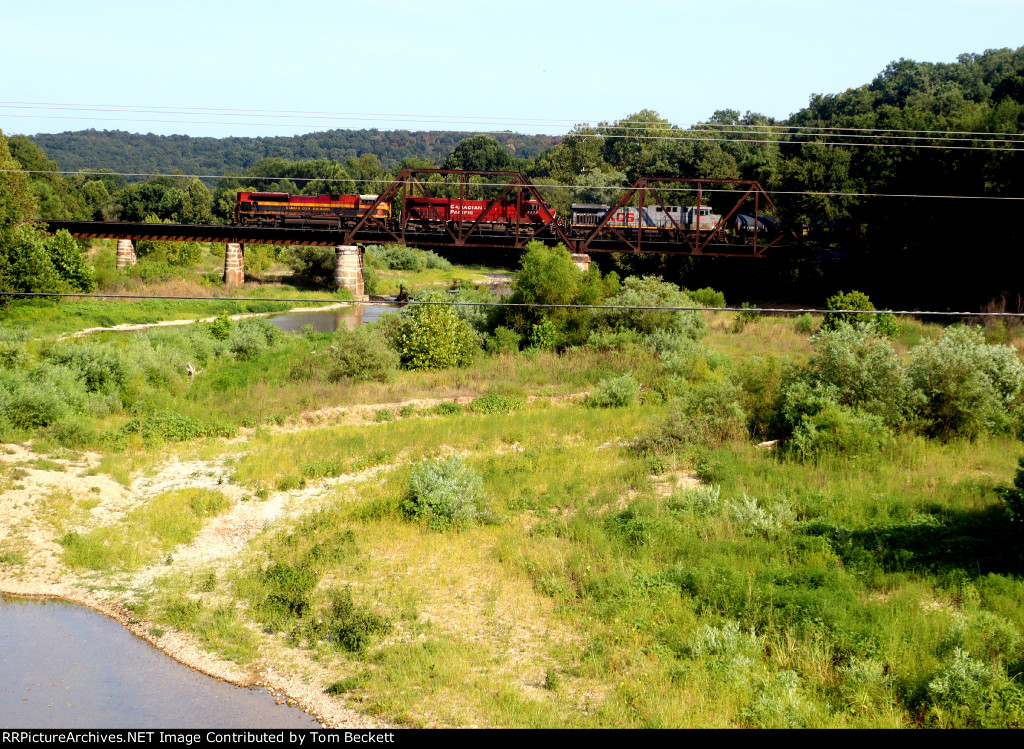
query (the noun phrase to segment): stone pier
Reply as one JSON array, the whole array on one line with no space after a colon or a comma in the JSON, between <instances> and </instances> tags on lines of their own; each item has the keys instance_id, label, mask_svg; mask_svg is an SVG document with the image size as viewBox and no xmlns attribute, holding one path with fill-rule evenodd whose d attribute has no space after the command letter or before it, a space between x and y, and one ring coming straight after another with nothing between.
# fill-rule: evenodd
<instances>
[{"instance_id":1,"label":"stone pier","mask_svg":"<svg viewBox=\"0 0 1024 749\"><path fill-rule=\"evenodd\" d=\"M591 259L588 254L577 254L573 253L571 257L573 261L580 270L585 273L588 272Z\"/></svg>"},{"instance_id":2,"label":"stone pier","mask_svg":"<svg viewBox=\"0 0 1024 749\"><path fill-rule=\"evenodd\" d=\"M351 292L355 300L367 300L369 296L365 295L363 269L363 248L359 246L352 246L336 245L335 285L336 289L346 289Z\"/></svg>"},{"instance_id":3,"label":"stone pier","mask_svg":"<svg viewBox=\"0 0 1024 749\"><path fill-rule=\"evenodd\" d=\"M224 281L225 285L239 285L244 284L244 249L242 244L238 243L226 243L226 247L224 271Z\"/></svg>"},{"instance_id":4,"label":"stone pier","mask_svg":"<svg viewBox=\"0 0 1024 749\"><path fill-rule=\"evenodd\" d=\"M137 260L134 239L117 239L116 268L123 268L136 265Z\"/></svg>"}]
</instances>

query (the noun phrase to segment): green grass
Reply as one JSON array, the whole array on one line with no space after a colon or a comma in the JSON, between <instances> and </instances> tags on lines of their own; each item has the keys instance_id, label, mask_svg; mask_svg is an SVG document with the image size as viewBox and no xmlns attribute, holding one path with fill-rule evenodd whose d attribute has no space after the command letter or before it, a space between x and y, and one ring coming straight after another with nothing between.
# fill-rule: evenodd
<instances>
[{"instance_id":1,"label":"green grass","mask_svg":"<svg viewBox=\"0 0 1024 749\"><path fill-rule=\"evenodd\" d=\"M102 526L83 533L69 532L60 539L65 564L73 568L86 568L102 570L121 569L133 569L150 562L179 545L189 543L201 528L205 519L228 508L228 499L219 492L201 489L181 489L164 493L130 511L120 523L112 526Z\"/></svg>"}]
</instances>

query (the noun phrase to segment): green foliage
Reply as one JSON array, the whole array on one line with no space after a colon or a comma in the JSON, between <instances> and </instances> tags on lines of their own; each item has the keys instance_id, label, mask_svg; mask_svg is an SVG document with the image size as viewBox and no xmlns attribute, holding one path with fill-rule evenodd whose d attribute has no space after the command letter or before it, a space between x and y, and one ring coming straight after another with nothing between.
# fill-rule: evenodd
<instances>
[{"instance_id":1,"label":"green foliage","mask_svg":"<svg viewBox=\"0 0 1024 749\"><path fill-rule=\"evenodd\" d=\"M367 245L365 253L365 263L369 267L418 272L428 269L450 270L452 266L450 262L433 252L401 245Z\"/></svg>"},{"instance_id":2,"label":"green foliage","mask_svg":"<svg viewBox=\"0 0 1024 749\"><path fill-rule=\"evenodd\" d=\"M209 330L210 334L214 339L222 341L226 340L230 337L233 327L233 323L228 315L223 314L216 317L209 325Z\"/></svg>"},{"instance_id":3,"label":"green foliage","mask_svg":"<svg viewBox=\"0 0 1024 749\"><path fill-rule=\"evenodd\" d=\"M790 431L790 438L786 443L786 450L802 459L813 460L828 456L846 456L876 454L883 449L892 445L893 437L882 417L850 406L841 405L839 390L829 385L809 385L805 382L797 382L785 391L782 412Z\"/></svg>"},{"instance_id":4,"label":"green foliage","mask_svg":"<svg viewBox=\"0 0 1024 749\"><path fill-rule=\"evenodd\" d=\"M310 597L319 580L319 575L313 570L307 567L299 567L283 562L274 562L256 574L256 578L266 591L254 607L254 615L274 632L285 628L293 621L304 616L310 611L311 605Z\"/></svg>"},{"instance_id":5,"label":"green foliage","mask_svg":"<svg viewBox=\"0 0 1024 749\"><path fill-rule=\"evenodd\" d=\"M289 246L283 249L280 256L281 261L287 265L297 277L313 285L332 287L334 283L336 259L335 249L331 247Z\"/></svg>"},{"instance_id":6,"label":"green foliage","mask_svg":"<svg viewBox=\"0 0 1024 749\"><path fill-rule=\"evenodd\" d=\"M342 380L388 382L392 380L400 365L399 354L389 346L375 326L359 326L353 331L336 333L327 355L328 361L328 378L332 381Z\"/></svg>"},{"instance_id":7,"label":"green foliage","mask_svg":"<svg viewBox=\"0 0 1024 749\"><path fill-rule=\"evenodd\" d=\"M44 242L47 252L57 274L70 289L89 293L95 290L97 285L95 273L81 248L71 235L65 230L61 230Z\"/></svg>"},{"instance_id":8,"label":"green foliage","mask_svg":"<svg viewBox=\"0 0 1024 749\"><path fill-rule=\"evenodd\" d=\"M710 287L706 287L691 291L684 288L684 292L696 303L709 308L716 308L727 307L724 293L716 290Z\"/></svg>"},{"instance_id":9,"label":"green foliage","mask_svg":"<svg viewBox=\"0 0 1024 749\"><path fill-rule=\"evenodd\" d=\"M804 313L796 318L794 325L796 332L808 335L812 334L814 331L814 321L811 313Z\"/></svg>"},{"instance_id":10,"label":"green foliage","mask_svg":"<svg viewBox=\"0 0 1024 749\"><path fill-rule=\"evenodd\" d=\"M324 639L349 652L361 653L374 638L390 633L393 627L389 620L365 609L357 608L353 602L351 588L347 586L339 590L330 591L327 616L313 627Z\"/></svg>"},{"instance_id":11,"label":"green foliage","mask_svg":"<svg viewBox=\"0 0 1024 749\"><path fill-rule=\"evenodd\" d=\"M267 320L260 318L251 318L238 321L232 328L227 340L228 348L235 357L242 361L250 361L260 356L277 343L283 335L280 328Z\"/></svg>"},{"instance_id":12,"label":"green foliage","mask_svg":"<svg viewBox=\"0 0 1024 749\"><path fill-rule=\"evenodd\" d=\"M621 407L629 406L635 403L640 390L640 384L631 372L627 372L621 375L604 379L597 385L588 397L586 402L589 406L602 408Z\"/></svg>"},{"instance_id":13,"label":"green foliage","mask_svg":"<svg viewBox=\"0 0 1024 749\"><path fill-rule=\"evenodd\" d=\"M1008 432L1011 427L1011 409L1017 405L1024 382L1024 367L1013 348L986 344L981 329L956 326L946 330L940 338L926 341L910 352L909 374L914 386L923 392L925 401L920 410L924 430L931 435L946 439L963 436L972 438L984 433Z\"/></svg>"},{"instance_id":14,"label":"green foliage","mask_svg":"<svg viewBox=\"0 0 1024 749\"><path fill-rule=\"evenodd\" d=\"M758 310L757 305L744 302L741 305L741 311L737 313L733 323L732 330L733 333L741 333L751 324L756 322L760 319L761 314Z\"/></svg>"},{"instance_id":15,"label":"green foliage","mask_svg":"<svg viewBox=\"0 0 1024 749\"><path fill-rule=\"evenodd\" d=\"M507 353L514 353L518 352L522 338L518 332L500 325L494 330L492 335L487 338L485 342L485 349L490 353L498 354Z\"/></svg>"},{"instance_id":16,"label":"green foliage","mask_svg":"<svg viewBox=\"0 0 1024 749\"><path fill-rule=\"evenodd\" d=\"M830 312L825 314L822 324L822 330L834 330L844 323L850 325L867 325L872 328L876 334L889 338L894 338L898 336L901 329L893 315L872 315L856 314L856 310L869 311L875 311L875 307L866 294L853 290L848 293L841 291L826 300L826 308L830 310L851 310L847 312Z\"/></svg>"},{"instance_id":17,"label":"green foliage","mask_svg":"<svg viewBox=\"0 0 1024 749\"><path fill-rule=\"evenodd\" d=\"M113 444L123 444L127 437L138 434L146 443L177 442L212 436L229 436L234 430L219 425L206 423L173 411L157 411L133 419L122 425L110 439Z\"/></svg>"},{"instance_id":18,"label":"green foliage","mask_svg":"<svg viewBox=\"0 0 1024 749\"><path fill-rule=\"evenodd\" d=\"M674 452L687 445L718 446L726 442L746 438L746 417L738 401L739 391L729 380L721 381L711 380L687 388L674 407L670 415L657 429L642 436L638 444L641 449L656 452Z\"/></svg>"},{"instance_id":19,"label":"green foliage","mask_svg":"<svg viewBox=\"0 0 1024 749\"><path fill-rule=\"evenodd\" d=\"M840 322L830 327L825 327L811 339L814 352L808 365L808 381L833 388L839 404L859 409L878 416L891 428L898 428L906 422L920 400L904 367L890 344L876 338L878 328L860 323L853 325Z\"/></svg>"},{"instance_id":20,"label":"green foliage","mask_svg":"<svg viewBox=\"0 0 1024 749\"><path fill-rule=\"evenodd\" d=\"M522 409L525 404L524 400L517 396L510 395L499 393L490 393L474 400L470 405L470 409L475 412L483 414L506 413L511 413Z\"/></svg>"},{"instance_id":21,"label":"green foliage","mask_svg":"<svg viewBox=\"0 0 1024 749\"><path fill-rule=\"evenodd\" d=\"M1015 474L1012 486L1001 488L999 494L1005 504L1013 522L1018 523L1024 523L1024 457L1018 458L1018 468Z\"/></svg>"},{"instance_id":22,"label":"green foliage","mask_svg":"<svg viewBox=\"0 0 1024 749\"><path fill-rule=\"evenodd\" d=\"M551 350L556 347L559 339L558 332L553 322L549 319L545 319L533 325L529 337L529 346L531 349L544 350Z\"/></svg>"},{"instance_id":23,"label":"green foliage","mask_svg":"<svg viewBox=\"0 0 1024 749\"><path fill-rule=\"evenodd\" d=\"M476 337L470 325L451 307L440 305L410 305L402 311L401 321L395 340L395 345L400 357L402 366L409 369L441 369L466 366L472 361L478 349Z\"/></svg>"},{"instance_id":24,"label":"green foliage","mask_svg":"<svg viewBox=\"0 0 1024 749\"><path fill-rule=\"evenodd\" d=\"M567 249L561 243L551 248L535 240L530 242L520 260L520 266L515 275L509 302L517 304L542 304L555 305L594 304L599 303L618 289L618 276L612 273L603 278L595 265L585 274L575 265ZM534 326L549 321L558 334L557 347L583 342L586 338L590 317L585 310L566 308L525 308L507 307L503 323L524 337L532 335Z\"/></svg>"},{"instance_id":25,"label":"green foliage","mask_svg":"<svg viewBox=\"0 0 1024 749\"><path fill-rule=\"evenodd\" d=\"M599 317L606 327L615 330L632 330L642 334L650 334L666 331L680 334L696 341L705 336L707 326L701 313L694 311L648 309L644 310L604 310ZM606 304L613 306L648 307L691 307L700 306L676 285L663 281L659 276L634 277L623 280L621 291L607 299Z\"/></svg>"},{"instance_id":26,"label":"green foliage","mask_svg":"<svg viewBox=\"0 0 1024 749\"><path fill-rule=\"evenodd\" d=\"M463 407L458 403L451 401L447 401L438 404L429 409L427 413L432 413L441 416L447 416L458 415L463 412Z\"/></svg>"},{"instance_id":27,"label":"green foliage","mask_svg":"<svg viewBox=\"0 0 1024 749\"><path fill-rule=\"evenodd\" d=\"M466 464L462 456L457 455L447 460L426 461L413 466L407 491L401 503L402 512L411 519L424 521L431 529L439 531L464 528L478 520L482 516L483 484L482 476Z\"/></svg>"},{"instance_id":28,"label":"green foliage","mask_svg":"<svg viewBox=\"0 0 1024 749\"><path fill-rule=\"evenodd\" d=\"M165 263L173 267L193 267L199 263L203 252L202 247L198 242L182 241L162 241L140 240L136 244L136 253L139 259L149 262ZM153 214L147 214L142 220L146 223L176 223L171 217L163 219Z\"/></svg>"}]
</instances>

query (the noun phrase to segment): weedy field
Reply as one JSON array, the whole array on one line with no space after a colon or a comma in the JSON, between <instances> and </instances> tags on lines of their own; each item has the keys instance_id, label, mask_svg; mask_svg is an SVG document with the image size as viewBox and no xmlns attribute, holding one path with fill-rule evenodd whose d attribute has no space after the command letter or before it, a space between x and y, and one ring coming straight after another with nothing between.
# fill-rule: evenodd
<instances>
[{"instance_id":1,"label":"weedy field","mask_svg":"<svg viewBox=\"0 0 1024 749\"><path fill-rule=\"evenodd\" d=\"M1011 333L904 323L897 329L853 327L840 320L719 312L593 313L523 319L415 305L354 332L283 334L257 319L77 340L54 340L77 314L69 303L54 307L50 336L18 333L13 311L0 341L0 426L6 446L0 455L0 590L76 595L129 618L138 631L167 650L194 647L207 671L275 684L334 726L358 719L405 726L620 727L810 727L1019 726L1024 718L1024 556L1013 483L1019 457L1023 371ZM654 279L616 280L602 292L611 304L677 303L685 292Z\"/></svg>"}]
</instances>

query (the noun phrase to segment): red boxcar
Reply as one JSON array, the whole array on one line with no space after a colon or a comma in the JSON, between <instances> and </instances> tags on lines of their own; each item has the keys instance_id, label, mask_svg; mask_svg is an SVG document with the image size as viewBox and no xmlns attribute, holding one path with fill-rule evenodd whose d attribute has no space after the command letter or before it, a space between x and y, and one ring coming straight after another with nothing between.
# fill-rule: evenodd
<instances>
[{"instance_id":1,"label":"red boxcar","mask_svg":"<svg viewBox=\"0 0 1024 749\"><path fill-rule=\"evenodd\" d=\"M499 201L487 210L492 201L484 200L465 200L416 196L410 196L404 201L408 220L423 222L454 222L473 223L479 219L481 224L495 225L534 224L551 224L555 218L555 211L543 208L538 201L522 201L519 206L518 217L516 203L511 201Z\"/></svg>"}]
</instances>

